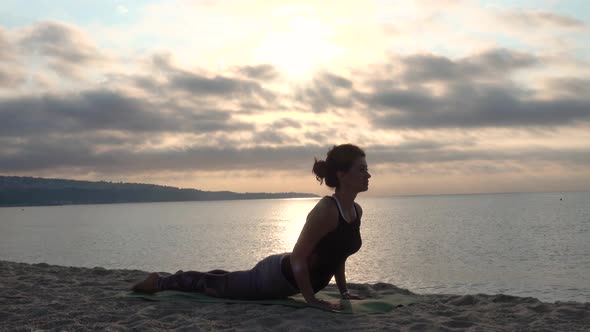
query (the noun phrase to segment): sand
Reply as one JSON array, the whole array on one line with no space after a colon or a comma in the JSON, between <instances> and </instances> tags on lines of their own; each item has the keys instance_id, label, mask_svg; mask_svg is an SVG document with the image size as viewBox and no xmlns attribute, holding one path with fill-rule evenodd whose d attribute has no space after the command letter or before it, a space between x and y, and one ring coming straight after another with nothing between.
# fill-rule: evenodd
<instances>
[{"instance_id":1,"label":"sand","mask_svg":"<svg viewBox=\"0 0 590 332\"><path fill-rule=\"evenodd\" d=\"M256 331L499 331L590 331L590 303L565 302L545 303L533 298L526 298L500 294L494 295L434 295L422 294L423 302L400 308L385 314L364 314L346 315L327 312L312 308L299 309L277 305L154 302L124 296L133 283L144 278L148 272L136 270L110 270L98 267L92 268L67 267L44 264L30 264L0 261L0 331L84 331L88 330L111 331L163 331L168 330L191 331L233 331L237 330ZM352 289L379 287L397 288L387 284L350 284Z\"/></svg>"}]
</instances>

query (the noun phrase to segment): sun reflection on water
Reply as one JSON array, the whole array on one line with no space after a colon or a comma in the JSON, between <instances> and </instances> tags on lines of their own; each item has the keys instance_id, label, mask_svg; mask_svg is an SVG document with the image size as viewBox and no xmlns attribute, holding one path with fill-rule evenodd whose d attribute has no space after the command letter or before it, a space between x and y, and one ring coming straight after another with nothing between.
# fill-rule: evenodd
<instances>
[{"instance_id":1,"label":"sun reflection on water","mask_svg":"<svg viewBox=\"0 0 590 332\"><path fill-rule=\"evenodd\" d=\"M308 198L304 199L285 199L281 205L277 218L280 222L280 234L277 234L277 239L281 242L277 244L277 249L280 248L282 252L291 252L305 223L307 215L312 208L314 207L318 200L317 198Z\"/></svg>"}]
</instances>

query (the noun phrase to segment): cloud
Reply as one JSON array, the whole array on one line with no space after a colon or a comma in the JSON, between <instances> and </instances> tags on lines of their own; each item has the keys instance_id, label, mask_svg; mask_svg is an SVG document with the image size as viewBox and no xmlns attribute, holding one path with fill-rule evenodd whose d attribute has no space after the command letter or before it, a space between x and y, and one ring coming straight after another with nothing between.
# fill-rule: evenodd
<instances>
[{"instance_id":1,"label":"cloud","mask_svg":"<svg viewBox=\"0 0 590 332\"><path fill-rule=\"evenodd\" d=\"M590 78L568 77L563 77L561 78L555 78L546 80L545 84L547 90L551 91L557 94L566 95L572 97L586 96L590 96Z\"/></svg>"},{"instance_id":2,"label":"cloud","mask_svg":"<svg viewBox=\"0 0 590 332\"><path fill-rule=\"evenodd\" d=\"M160 94L164 91L169 95L179 98L178 94L182 94L182 98L188 101L192 100L197 101L200 105L211 100L216 104L222 102L226 105L230 102L237 105L242 104L252 105L273 103L277 97L276 93L266 88L259 81L261 76L272 74L272 67L263 66L246 68L245 70L254 76L250 79L246 79L239 77L235 77L235 73L221 74L215 74L208 71L189 71L172 63L172 56L165 54L157 54L151 58L151 65L148 69L157 73L156 78L152 76L138 75L133 78L136 84L152 93ZM265 107L258 105L254 107Z\"/></svg>"},{"instance_id":3,"label":"cloud","mask_svg":"<svg viewBox=\"0 0 590 332\"><path fill-rule=\"evenodd\" d=\"M255 133L252 142L258 144L267 144L269 143L275 145L279 145L284 144L288 142L292 142L293 140L288 138L289 136L282 134L278 131L274 130L266 130Z\"/></svg>"},{"instance_id":4,"label":"cloud","mask_svg":"<svg viewBox=\"0 0 590 332\"><path fill-rule=\"evenodd\" d=\"M13 87L17 85L23 81L23 77L22 74L7 66L2 63L0 63L0 88L2 87L6 87L8 88Z\"/></svg>"},{"instance_id":5,"label":"cloud","mask_svg":"<svg viewBox=\"0 0 590 332\"><path fill-rule=\"evenodd\" d=\"M371 121L376 127L395 128L466 128L499 127L558 126L571 125L577 122L590 120L590 100L581 98L569 98L565 97L552 100L538 100L519 97L515 89L491 85L493 86L456 86L447 95L440 97L408 91L388 89L379 91L366 97L369 105L382 110L374 113Z\"/></svg>"},{"instance_id":6,"label":"cloud","mask_svg":"<svg viewBox=\"0 0 590 332\"><path fill-rule=\"evenodd\" d=\"M1 26L0 29L0 61L12 60L14 57L12 50L12 46L9 42L3 28Z\"/></svg>"},{"instance_id":7,"label":"cloud","mask_svg":"<svg viewBox=\"0 0 590 332\"><path fill-rule=\"evenodd\" d=\"M79 133L91 130L105 130L129 132L148 132L161 133L168 132L181 133L185 132L196 133L203 133L221 130L252 130L252 125L234 120L227 112L212 110L199 110L185 109L178 107L167 112L163 108L159 103L136 98L112 91L106 90L93 90L77 94L18 97L0 99L0 136L31 136L47 135L53 133Z\"/></svg>"},{"instance_id":8,"label":"cloud","mask_svg":"<svg viewBox=\"0 0 590 332\"><path fill-rule=\"evenodd\" d=\"M160 149L138 149L132 146L118 145L122 142L113 138L111 142L106 140L102 143L113 143L108 149L97 149L97 137L72 136L55 138L35 139L10 144L8 140L0 139L5 146L0 152L0 171L9 172L74 171L80 173L97 172L103 174L129 175L139 172L199 172L253 170L269 172L278 171L300 171L309 169L314 157L324 158L329 146L312 144L300 146L285 144L274 147L255 146L246 148L193 146L181 149L176 148ZM590 163L590 147L551 148L543 147L516 147L499 149L495 148L453 144L426 139L391 145L380 145L362 146L367 153L371 167L392 166L402 173L414 171L419 172L435 167L438 172L456 171L459 166L466 172L481 172L482 167L494 168L499 172L509 169L522 171L533 165L544 168L548 165L557 165L561 167L588 167Z\"/></svg>"},{"instance_id":9,"label":"cloud","mask_svg":"<svg viewBox=\"0 0 590 332\"><path fill-rule=\"evenodd\" d=\"M583 145L590 118L590 82L578 52L546 42L566 34L577 50L584 47L574 39L585 25L575 19L544 12L518 12L499 18L493 11L483 12L471 1L451 9L433 0L404 5L387 2L346 4L342 15L335 15L330 5L317 7L310 1L303 10L281 9L272 1L262 8L265 20L251 22L260 9L235 2L235 7L217 2L207 7L186 7L177 20L178 6L164 3L165 16L158 5L150 8L148 20L138 10L139 24L92 30L50 20L0 33L0 172L39 174L108 175L122 180L140 173L149 178L192 174L197 177L226 172L272 174L304 170L308 174L314 156L323 158L330 145L348 142L359 143L367 152L371 167L390 172L377 175L390 179L399 174L489 173L536 174L538 166L557 167L565 173L590 165L588 147ZM295 36L306 46L306 56L325 55L310 79L295 82L279 66L251 61L255 49L269 40L269 36L283 41ZM302 22L325 32L319 44L335 46L336 54L311 45L296 25ZM386 36L379 28L386 20L396 34ZM379 23L374 14L383 7L388 10ZM540 51L523 43L532 39L531 44L547 46ZM42 79L48 82L45 87L30 83ZM85 31L108 31L91 37ZM272 36L265 34L269 26L276 27ZM409 15L400 18L397 10L406 10ZM530 26L539 26L542 31L531 33ZM560 70L567 66L575 72Z\"/></svg>"},{"instance_id":10,"label":"cloud","mask_svg":"<svg viewBox=\"0 0 590 332\"><path fill-rule=\"evenodd\" d=\"M515 70L534 66L540 63L540 59L532 55L520 52L516 52L505 49L493 49L481 53L454 60L444 56L432 55L415 55L402 58L401 61L405 69L403 76L404 81L412 83L416 83L435 80L448 81L464 81L472 79L479 79L483 78L487 80L497 78L503 79L508 74Z\"/></svg>"},{"instance_id":11,"label":"cloud","mask_svg":"<svg viewBox=\"0 0 590 332\"><path fill-rule=\"evenodd\" d=\"M242 73L248 77L252 79L261 80L272 80L278 77L280 74L274 66L267 64L262 65L250 66L242 66L237 70Z\"/></svg>"},{"instance_id":12,"label":"cloud","mask_svg":"<svg viewBox=\"0 0 590 332\"><path fill-rule=\"evenodd\" d=\"M88 70L90 66L97 65L105 61L104 57L84 32L75 26L55 21L43 21L22 30L19 44L27 56L38 57L42 60L46 60L49 66L60 75L64 75L70 78L78 78L83 75L83 72Z\"/></svg>"},{"instance_id":13,"label":"cloud","mask_svg":"<svg viewBox=\"0 0 590 332\"><path fill-rule=\"evenodd\" d=\"M298 129L302 127L301 123L291 119L285 118L274 121L271 125L271 127L275 129L292 128Z\"/></svg>"},{"instance_id":14,"label":"cloud","mask_svg":"<svg viewBox=\"0 0 590 332\"><path fill-rule=\"evenodd\" d=\"M457 146L438 142L431 142L427 141L408 144L403 143L396 146L373 146L366 149L371 158L372 162L379 164L417 164L434 165L441 163L478 161L479 162L515 162L523 166L535 162L556 162L554 163L590 165L590 147L576 147L560 149L532 147L521 147L498 149L494 148Z\"/></svg>"},{"instance_id":15,"label":"cloud","mask_svg":"<svg viewBox=\"0 0 590 332\"><path fill-rule=\"evenodd\" d=\"M500 18L511 24L527 27L550 26L564 28L578 28L586 26L584 22L572 17L557 14L549 12L539 11L532 11L513 10L509 11L505 11L498 14Z\"/></svg>"},{"instance_id":16,"label":"cloud","mask_svg":"<svg viewBox=\"0 0 590 332\"><path fill-rule=\"evenodd\" d=\"M298 88L295 92L295 100L307 105L315 112L322 112L327 111L333 108L348 108L352 107L354 100L353 96L354 92L353 82L343 77L327 72L317 74L311 82Z\"/></svg>"},{"instance_id":17,"label":"cloud","mask_svg":"<svg viewBox=\"0 0 590 332\"><path fill-rule=\"evenodd\" d=\"M507 128L528 127L565 126L590 120L590 99L587 94L574 94L559 96L549 99L541 92L515 83L511 78L516 70L533 67L543 62L537 57L523 53L517 53L506 50L492 50L483 53L454 60L448 57L429 55L420 55L401 58L398 65L403 68L397 80L394 76L391 80L367 80L367 85L372 88L370 92L357 93L358 99L368 110L372 124L379 128L402 129L439 128L467 128L500 127ZM561 81L561 91L570 89L584 89L578 84ZM438 91L424 84L432 81L445 83ZM384 68L390 67L395 64L383 64Z\"/></svg>"},{"instance_id":18,"label":"cloud","mask_svg":"<svg viewBox=\"0 0 590 332\"><path fill-rule=\"evenodd\" d=\"M18 56L16 50L8 38L7 34L0 25L0 87L12 88L18 85L24 81L24 73L18 61Z\"/></svg>"},{"instance_id":19,"label":"cloud","mask_svg":"<svg viewBox=\"0 0 590 332\"><path fill-rule=\"evenodd\" d=\"M331 138L329 134L324 132L311 132L307 131L304 135L307 139L315 143L316 144L321 144L324 142L330 141Z\"/></svg>"},{"instance_id":20,"label":"cloud","mask_svg":"<svg viewBox=\"0 0 590 332\"><path fill-rule=\"evenodd\" d=\"M4 172L25 171L38 171L49 169L57 170L72 169L105 173L128 174L140 171L145 172L168 171L209 171L255 169L260 170L307 168L312 163L314 155L322 155L326 152L316 146L299 147L295 146L283 146L279 148L263 147L257 147L240 149L232 148L195 147L180 150L176 149L142 151L123 149L112 149L102 152L97 152L90 143L79 142L74 139L61 139L53 142L49 141L35 140L21 145L16 153L0 153L0 170Z\"/></svg>"},{"instance_id":21,"label":"cloud","mask_svg":"<svg viewBox=\"0 0 590 332\"><path fill-rule=\"evenodd\" d=\"M4 87L5 88L13 88L19 85L24 82L25 77L23 72L20 68L16 67L9 63L0 61L0 88Z\"/></svg>"},{"instance_id":22,"label":"cloud","mask_svg":"<svg viewBox=\"0 0 590 332\"><path fill-rule=\"evenodd\" d=\"M263 91L262 87L257 83L252 81L216 76L212 78L205 77L197 74L186 72L180 72L172 75L170 79L171 88L183 90L192 94L201 95L227 96L246 95L261 94Z\"/></svg>"}]
</instances>

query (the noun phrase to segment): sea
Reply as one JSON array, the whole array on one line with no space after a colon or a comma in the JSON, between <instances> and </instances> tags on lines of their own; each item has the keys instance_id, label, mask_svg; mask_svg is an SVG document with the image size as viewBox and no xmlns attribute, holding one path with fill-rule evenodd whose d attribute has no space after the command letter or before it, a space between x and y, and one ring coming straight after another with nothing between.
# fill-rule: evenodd
<instances>
[{"instance_id":1,"label":"sea","mask_svg":"<svg viewBox=\"0 0 590 332\"><path fill-rule=\"evenodd\" d=\"M590 302L590 192L565 193L519 193L376 197L358 196L357 201L364 209L361 228L363 243L361 250L346 261L346 275L349 283L389 283L422 294L507 294L526 297L534 297L546 302L563 301ZM306 216L320 198L303 199L242 200L27 207L0 207L0 259L19 262L120 269L134 269L173 273L178 270L244 270L252 267L261 259L271 254L291 251L305 222Z\"/></svg>"}]
</instances>

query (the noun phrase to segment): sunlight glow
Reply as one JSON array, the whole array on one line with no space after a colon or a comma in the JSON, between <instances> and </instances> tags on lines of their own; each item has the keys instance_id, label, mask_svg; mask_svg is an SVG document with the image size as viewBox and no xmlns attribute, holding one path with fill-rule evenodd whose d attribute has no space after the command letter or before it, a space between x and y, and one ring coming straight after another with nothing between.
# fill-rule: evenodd
<instances>
[{"instance_id":1,"label":"sunlight glow","mask_svg":"<svg viewBox=\"0 0 590 332\"><path fill-rule=\"evenodd\" d=\"M306 198L302 199L287 199L282 201L285 203L284 208L280 213L281 217L284 221L284 232L281 237L284 241L285 250L291 251L294 246L305 223L307 215L317 202L319 198Z\"/></svg>"},{"instance_id":2,"label":"sunlight glow","mask_svg":"<svg viewBox=\"0 0 590 332\"><path fill-rule=\"evenodd\" d=\"M303 16L298 16L290 18L285 27L268 33L262 39L261 43L253 50L253 60L257 63L270 63L286 74L288 78L297 79L303 79L311 76L311 73L321 65L328 63L340 53L339 49L330 39L333 33L330 28L318 20Z\"/></svg>"}]
</instances>

